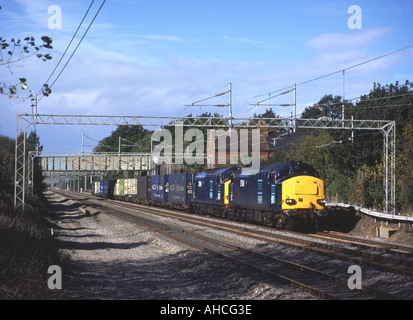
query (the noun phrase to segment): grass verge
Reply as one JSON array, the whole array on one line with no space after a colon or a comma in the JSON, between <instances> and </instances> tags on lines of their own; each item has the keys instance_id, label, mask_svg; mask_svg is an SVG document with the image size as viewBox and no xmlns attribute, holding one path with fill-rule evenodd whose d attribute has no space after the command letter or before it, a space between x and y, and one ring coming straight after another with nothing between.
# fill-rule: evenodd
<instances>
[{"instance_id":1,"label":"grass verge","mask_svg":"<svg viewBox=\"0 0 413 320\"><path fill-rule=\"evenodd\" d=\"M5 300L11 300L20 299L24 300L45 299L53 299L55 294L54 291L49 289L47 283L48 279L51 275L47 273L49 266L60 263L56 241L51 235L51 229L53 225L50 220L46 199L36 199L31 199L27 204L24 212L20 211L15 211L11 203L6 201L0 202L0 299Z\"/></svg>"}]
</instances>

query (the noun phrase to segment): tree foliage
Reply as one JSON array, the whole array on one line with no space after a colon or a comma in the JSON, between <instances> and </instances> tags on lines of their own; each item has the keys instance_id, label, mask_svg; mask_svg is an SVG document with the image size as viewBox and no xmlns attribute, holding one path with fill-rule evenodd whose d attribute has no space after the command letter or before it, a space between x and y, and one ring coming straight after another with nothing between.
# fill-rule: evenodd
<instances>
[{"instance_id":1,"label":"tree foliage","mask_svg":"<svg viewBox=\"0 0 413 320\"><path fill-rule=\"evenodd\" d=\"M269 160L276 162L294 160L302 160L312 165L319 171L327 186L327 194L330 200L344 201L361 204L368 207L375 207L381 210L383 205L383 133L374 131L354 131L354 141L350 140L351 134L347 131L323 131L319 130L314 132L314 136L305 138L294 145L291 151L277 153ZM363 95L357 103L344 103L345 117L363 120L387 120L396 122L396 196L397 210L408 211L413 211L413 87L413 83L406 81L403 86L398 83L387 85L373 84L373 88L368 95ZM306 108L302 114L302 118L317 118L326 117L334 119L341 119L343 102L341 96L324 95L317 104Z\"/></svg>"},{"instance_id":2,"label":"tree foliage","mask_svg":"<svg viewBox=\"0 0 413 320\"><path fill-rule=\"evenodd\" d=\"M268 108L270 109L266 109L266 111L264 113L260 114L254 114L253 118L259 118L263 119L268 118L274 119L275 118L280 118L280 116L276 115L272 109L273 108Z\"/></svg>"},{"instance_id":3,"label":"tree foliage","mask_svg":"<svg viewBox=\"0 0 413 320\"><path fill-rule=\"evenodd\" d=\"M49 36L42 36L41 39L43 43L39 44L33 36L28 36L23 39L24 40L12 38L8 40L0 36L0 65L6 68L13 74L12 69L13 65L24 60L34 56L44 61L52 60L52 56L48 53L39 53L45 49L53 49L52 44L51 46L52 40ZM18 95L19 88L24 91L28 90L27 78L21 77L13 83L0 82L0 94L8 95L10 99ZM46 96L50 95L51 91L50 87L45 83L42 88L42 93ZM30 98L33 96L31 92L26 98Z\"/></svg>"},{"instance_id":4,"label":"tree foliage","mask_svg":"<svg viewBox=\"0 0 413 320\"><path fill-rule=\"evenodd\" d=\"M15 155L15 140L7 137L0 135L0 203L11 202L13 198L14 189L15 167L15 163L14 159ZM44 179L38 161L34 161L33 182L33 194L41 198L46 186L43 181ZM37 151L41 152L43 148L40 144L40 139L36 132L32 131L26 138L26 159L29 159L28 155L29 151ZM18 140L23 139L23 135L19 135Z\"/></svg>"},{"instance_id":5,"label":"tree foliage","mask_svg":"<svg viewBox=\"0 0 413 320\"><path fill-rule=\"evenodd\" d=\"M344 103L341 96L334 96L330 94L322 97L318 103L305 109L300 118L307 119L317 119L321 118L340 119L342 115L342 106L348 106L348 103Z\"/></svg>"},{"instance_id":6,"label":"tree foliage","mask_svg":"<svg viewBox=\"0 0 413 320\"><path fill-rule=\"evenodd\" d=\"M124 126L118 126L116 130L112 131L111 135L99 141L98 146L94 147L94 152L119 152L119 143L121 148L120 152L150 152L150 144L151 142L150 137L152 132L144 128L140 125L128 125Z\"/></svg>"},{"instance_id":7,"label":"tree foliage","mask_svg":"<svg viewBox=\"0 0 413 320\"><path fill-rule=\"evenodd\" d=\"M0 202L10 202L12 198L13 191L14 175L14 153L15 145L14 140L5 136L0 136Z\"/></svg>"}]
</instances>

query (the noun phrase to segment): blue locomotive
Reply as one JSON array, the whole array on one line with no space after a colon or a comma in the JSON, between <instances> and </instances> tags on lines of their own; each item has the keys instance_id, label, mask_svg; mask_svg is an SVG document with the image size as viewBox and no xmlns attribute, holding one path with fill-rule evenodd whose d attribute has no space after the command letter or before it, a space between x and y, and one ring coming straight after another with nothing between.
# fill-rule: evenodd
<instances>
[{"instance_id":1,"label":"blue locomotive","mask_svg":"<svg viewBox=\"0 0 413 320\"><path fill-rule=\"evenodd\" d=\"M260 167L260 171L251 174L241 168L231 167L205 170L195 174L184 173L143 177L135 179L101 180L92 185L92 194L104 197L121 199L154 205L179 208L195 213L212 215L233 220L252 222L284 229L292 229L296 223L302 222L316 227L319 219L328 215L325 206L325 184L320 178L318 172L310 165L301 162L270 163ZM125 184L137 186L133 189L129 188Z\"/></svg>"}]
</instances>

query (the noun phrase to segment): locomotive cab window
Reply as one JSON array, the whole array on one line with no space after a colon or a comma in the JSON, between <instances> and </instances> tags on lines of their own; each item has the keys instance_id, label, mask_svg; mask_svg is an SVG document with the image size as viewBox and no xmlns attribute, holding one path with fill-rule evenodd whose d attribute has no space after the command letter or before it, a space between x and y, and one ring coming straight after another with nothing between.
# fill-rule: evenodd
<instances>
[{"instance_id":1,"label":"locomotive cab window","mask_svg":"<svg viewBox=\"0 0 413 320\"><path fill-rule=\"evenodd\" d=\"M258 179L257 182L257 202L258 204L262 204L263 202L263 179Z\"/></svg>"},{"instance_id":2,"label":"locomotive cab window","mask_svg":"<svg viewBox=\"0 0 413 320\"><path fill-rule=\"evenodd\" d=\"M214 182L213 180L210 180L209 187L210 191L209 189L209 198L212 199L213 199L213 194L214 194L213 190Z\"/></svg>"},{"instance_id":3,"label":"locomotive cab window","mask_svg":"<svg viewBox=\"0 0 413 320\"><path fill-rule=\"evenodd\" d=\"M272 184L271 187L271 193L270 191L271 197L271 204L275 204L275 195L276 193L275 188L275 184Z\"/></svg>"}]
</instances>

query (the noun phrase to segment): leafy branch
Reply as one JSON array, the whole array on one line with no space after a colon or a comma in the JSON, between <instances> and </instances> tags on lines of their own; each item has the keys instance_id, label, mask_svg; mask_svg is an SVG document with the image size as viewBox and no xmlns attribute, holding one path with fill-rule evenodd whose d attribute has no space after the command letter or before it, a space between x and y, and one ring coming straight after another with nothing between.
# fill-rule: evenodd
<instances>
[{"instance_id":1,"label":"leafy branch","mask_svg":"<svg viewBox=\"0 0 413 320\"><path fill-rule=\"evenodd\" d=\"M52 59L52 56L48 53L44 54L39 52L43 49L53 49L52 44L52 39L47 36L40 37L43 42L41 45L37 44L35 38L30 35L22 40L13 38L10 40L4 39L0 36L0 66L6 67L12 75L12 65L16 63L29 58L35 56L43 61L47 61ZM22 77L23 78L19 78L19 82L15 84L6 83L0 80L0 94L4 94L9 96L9 98L17 98L18 88L22 90L28 90L27 79ZM44 84L42 88L42 93L46 96L50 95L51 90L47 84ZM33 97L33 94L30 94L27 98ZM2 9L0 5L0 10Z\"/></svg>"},{"instance_id":2,"label":"leafy branch","mask_svg":"<svg viewBox=\"0 0 413 320\"><path fill-rule=\"evenodd\" d=\"M35 56L43 61L51 60L52 56L49 54L42 54L38 52L43 48L48 49L54 48L51 46L52 40L50 37L45 36L41 37L43 45L36 45L35 38L33 37L27 37L22 41L19 39L16 40L13 38L9 41L0 37L0 66L6 66L9 70L11 74L13 74L11 67L12 64L34 56ZM22 90L28 90L27 79L25 78L19 78L19 83L15 84L0 83L0 94L7 94L11 98L17 94L19 85ZM41 90L46 97L51 93L51 90L46 83ZM32 97L31 93L28 97Z\"/></svg>"},{"instance_id":3,"label":"leafy branch","mask_svg":"<svg viewBox=\"0 0 413 320\"><path fill-rule=\"evenodd\" d=\"M13 37L9 42L1 37L0 38L0 44L1 48L0 55L0 66L5 65L9 65L20 61L28 58L35 55L45 61L52 59L49 53L44 55L37 53L43 48L52 49L53 47L51 46L52 40L50 37L44 36L40 38L44 41L43 45L37 46L34 37L26 37L23 41L19 39L15 40ZM20 49L17 58L12 58L17 54L17 49ZM31 51L32 48L35 51ZM2 53L6 51L6 54Z\"/></svg>"}]
</instances>

